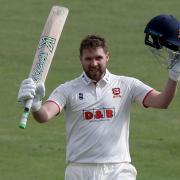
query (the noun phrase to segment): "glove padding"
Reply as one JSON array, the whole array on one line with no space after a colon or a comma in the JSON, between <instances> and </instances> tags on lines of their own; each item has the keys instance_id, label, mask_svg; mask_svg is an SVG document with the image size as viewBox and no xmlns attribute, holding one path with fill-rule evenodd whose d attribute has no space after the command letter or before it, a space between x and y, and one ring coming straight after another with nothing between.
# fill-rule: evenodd
<instances>
[{"instance_id":1,"label":"glove padding","mask_svg":"<svg viewBox=\"0 0 180 180\"><path fill-rule=\"evenodd\" d=\"M169 51L168 63L169 73L169 78L174 81L176 81L176 82L180 80L180 54L178 54L172 51Z\"/></svg>"},{"instance_id":2,"label":"glove padding","mask_svg":"<svg viewBox=\"0 0 180 180\"><path fill-rule=\"evenodd\" d=\"M19 92L18 95L18 101L19 103L20 101L25 108L26 102L27 100L32 99L33 99L32 108L31 106L31 111L36 112L34 111L38 111L41 107L42 102L41 100L45 95L45 88L44 83L41 83L37 84L31 79L33 78L29 78L24 80L23 80L20 86Z\"/></svg>"}]
</instances>

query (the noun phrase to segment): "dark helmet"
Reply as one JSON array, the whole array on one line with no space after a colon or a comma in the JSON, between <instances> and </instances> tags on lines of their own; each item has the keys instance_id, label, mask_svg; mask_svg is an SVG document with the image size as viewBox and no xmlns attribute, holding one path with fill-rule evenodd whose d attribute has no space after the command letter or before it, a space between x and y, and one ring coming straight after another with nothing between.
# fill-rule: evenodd
<instances>
[{"instance_id":1,"label":"dark helmet","mask_svg":"<svg viewBox=\"0 0 180 180\"><path fill-rule=\"evenodd\" d=\"M146 33L145 42L145 44L155 48L158 49L164 48L163 47L163 46L170 49L174 51L178 51L180 46L180 23L176 18L171 15L160 15L156 16L149 21L145 28L144 33ZM150 39L151 36L152 42Z\"/></svg>"}]
</instances>

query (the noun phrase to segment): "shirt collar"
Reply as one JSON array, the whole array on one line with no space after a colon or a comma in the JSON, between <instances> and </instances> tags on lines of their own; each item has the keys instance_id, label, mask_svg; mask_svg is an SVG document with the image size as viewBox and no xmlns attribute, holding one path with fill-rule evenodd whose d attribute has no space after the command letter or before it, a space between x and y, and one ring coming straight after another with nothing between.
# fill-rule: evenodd
<instances>
[{"instance_id":1,"label":"shirt collar","mask_svg":"<svg viewBox=\"0 0 180 180\"><path fill-rule=\"evenodd\" d=\"M81 76L81 78L86 85L90 85L88 84L92 83L92 81L85 73L84 71ZM110 76L111 76L110 72L106 69L106 72L104 76L100 81L104 81L105 83L109 83L110 81Z\"/></svg>"}]
</instances>

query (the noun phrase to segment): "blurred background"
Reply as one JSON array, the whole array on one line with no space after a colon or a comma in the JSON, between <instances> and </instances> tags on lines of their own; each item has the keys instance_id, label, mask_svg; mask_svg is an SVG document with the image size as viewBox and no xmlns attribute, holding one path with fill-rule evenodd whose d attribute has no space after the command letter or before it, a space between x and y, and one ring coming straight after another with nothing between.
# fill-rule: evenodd
<instances>
[{"instance_id":1,"label":"blurred background","mask_svg":"<svg viewBox=\"0 0 180 180\"><path fill-rule=\"evenodd\" d=\"M46 81L46 99L53 89L60 84L76 77L82 72L81 66L79 62L79 45L82 38L88 34L97 34L106 38L110 53L109 70L113 73L121 75L133 76L139 79L158 90L163 88L168 77L167 69L161 66L155 59L148 49L144 44L144 29L148 21L153 17L160 14L171 14L180 20L180 15L179 11L180 1L176 0L171 1L167 0L161 1L153 0L149 1L137 0L105 0L88 1L80 0L73 1L69 0L0 0L0 94L1 98L0 113L0 179L5 180L63 180L66 165L65 158L65 147L66 141L64 123L64 115L59 116L55 119L45 124L37 124L30 115L26 130L18 129L18 125L22 112L22 107L17 102L17 95L21 81L27 77L31 67L37 45L47 17L52 6L59 5L68 7L70 12L68 17ZM133 163L138 171L137 180L175 180L180 179L180 114L179 110L180 106L180 92L179 87L176 98L168 110L145 109L136 104L132 105L131 123L130 130L130 149Z\"/></svg>"}]
</instances>

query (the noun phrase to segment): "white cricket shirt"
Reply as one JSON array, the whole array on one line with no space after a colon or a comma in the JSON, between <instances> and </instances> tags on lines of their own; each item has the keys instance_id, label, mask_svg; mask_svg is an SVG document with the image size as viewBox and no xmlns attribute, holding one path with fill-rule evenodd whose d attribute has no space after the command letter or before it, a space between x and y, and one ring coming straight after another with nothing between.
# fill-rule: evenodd
<instances>
[{"instance_id":1,"label":"white cricket shirt","mask_svg":"<svg viewBox=\"0 0 180 180\"><path fill-rule=\"evenodd\" d=\"M152 89L152 88L146 85L137 79L123 76L119 76L112 74L107 70L105 76L96 85L83 73L80 77L61 85L55 89L49 97L48 101L53 101L58 105L60 109L64 108L65 112L67 140L66 158L68 162L85 163L111 163L130 162L131 160L129 150L129 130L131 103L135 101L141 104L146 96Z\"/></svg>"}]
</instances>

